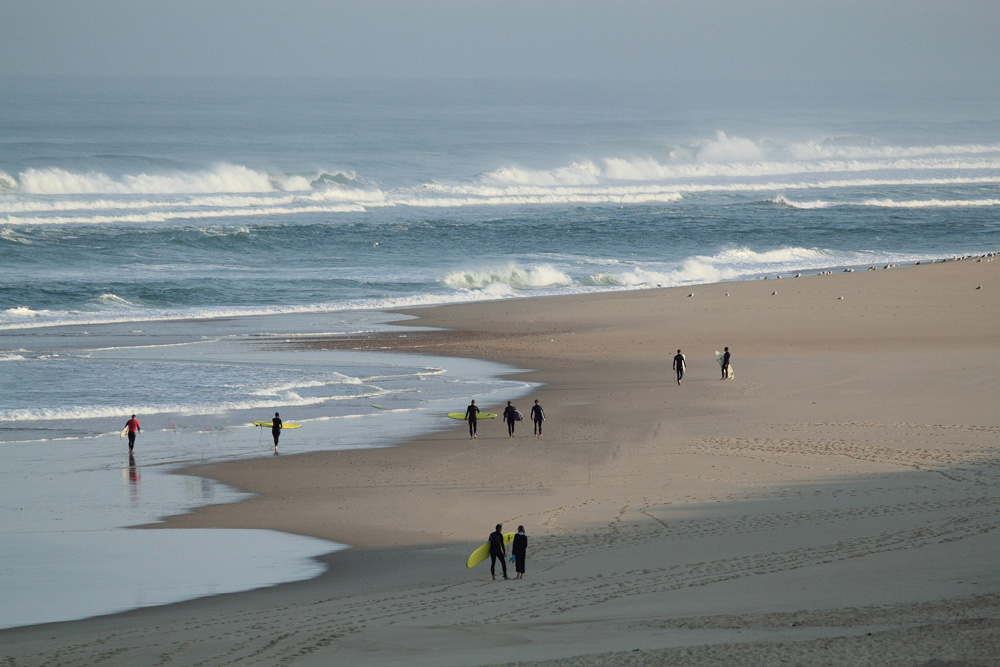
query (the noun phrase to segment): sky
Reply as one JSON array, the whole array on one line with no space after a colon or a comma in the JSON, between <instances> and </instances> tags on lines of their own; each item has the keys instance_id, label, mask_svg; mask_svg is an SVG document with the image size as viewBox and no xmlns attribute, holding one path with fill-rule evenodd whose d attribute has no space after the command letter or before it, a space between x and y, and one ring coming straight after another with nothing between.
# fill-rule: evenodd
<instances>
[{"instance_id":1,"label":"sky","mask_svg":"<svg viewBox=\"0 0 1000 667\"><path fill-rule=\"evenodd\" d=\"M0 75L208 76L241 75L389 78L586 79L795 81L979 81L991 86L1000 83L1000 0L245 0L0 0Z\"/></svg>"}]
</instances>

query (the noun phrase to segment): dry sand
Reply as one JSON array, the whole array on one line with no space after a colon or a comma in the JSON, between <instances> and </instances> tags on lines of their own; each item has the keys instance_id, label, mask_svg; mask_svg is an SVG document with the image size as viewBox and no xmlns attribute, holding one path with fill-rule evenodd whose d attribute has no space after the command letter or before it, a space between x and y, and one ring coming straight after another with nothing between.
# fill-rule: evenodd
<instances>
[{"instance_id":1,"label":"dry sand","mask_svg":"<svg viewBox=\"0 0 1000 667\"><path fill-rule=\"evenodd\" d=\"M519 300L415 310L422 324L453 331L349 341L350 346L395 348L499 360L528 370L522 376L545 385L516 404L525 414L536 397L548 413L543 440L534 439L526 421L511 440L499 421L480 423L480 438L470 441L464 423L395 448L277 457L206 466L193 470L261 495L242 504L210 507L168 521L168 527L268 527L350 543L355 548L328 556L329 572L315 580L83 621L0 631L0 665L275 665L468 665L541 662L554 665L727 665L731 664L918 665L990 665L1000 656L1000 537L996 528L1000 507L1000 262L966 260L889 270L589 296ZM497 524L525 526L530 539L525 580L491 580L488 562L468 571L463 561ZM730 346L737 378L721 382L714 352ZM687 355L688 371L682 386L676 385L670 363L677 347Z\"/></svg>"}]
</instances>

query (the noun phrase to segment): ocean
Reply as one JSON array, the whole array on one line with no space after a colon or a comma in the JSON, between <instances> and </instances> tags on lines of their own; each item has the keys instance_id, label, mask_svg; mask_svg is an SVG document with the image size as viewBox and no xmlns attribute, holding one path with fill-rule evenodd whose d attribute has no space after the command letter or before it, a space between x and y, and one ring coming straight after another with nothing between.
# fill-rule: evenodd
<instances>
[{"instance_id":1,"label":"ocean","mask_svg":"<svg viewBox=\"0 0 1000 667\"><path fill-rule=\"evenodd\" d=\"M524 396L532 386L504 377L518 367L411 355L284 350L274 342L384 330L395 307L684 285L904 263L1000 251L1000 91L964 84L729 84L641 82L371 81L315 79L128 79L0 78L0 448L4 449L0 585L18 604L5 604L0 627L74 618L307 578L324 570L314 557L348 546L263 531L140 531L123 529L208 503L237 501L242 495L207 480L196 482L169 473L186 463L270 455L268 436L248 424L275 412L305 426L282 437L287 452L392 445L413 434L445 428L441 415L478 396L480 403ZM119 432L133 412L143 425L134 461L128 461ZM193 582L190 567L214 552L228 555ZM76 582L72 604L61 596L67 582Z\"/></svg>"}]
</instances>

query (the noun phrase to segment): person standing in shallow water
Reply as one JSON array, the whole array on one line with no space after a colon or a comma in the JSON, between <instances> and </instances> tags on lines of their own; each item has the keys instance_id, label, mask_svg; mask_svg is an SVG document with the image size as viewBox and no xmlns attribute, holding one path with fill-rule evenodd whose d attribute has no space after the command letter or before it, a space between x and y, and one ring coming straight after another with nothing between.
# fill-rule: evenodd
<instances>
[{"instance_id":1,"label":"person standing in shallow water","mask_svg":"<svg viewBox=\"0 0 1000 667\"><path fill-rule=\"evenodd\" d=\"M477 439L477 416L479 412L479 409L476 405L475 399L473 399L467 409L464 417L467 419L469 426L470 438Z\"/></svg>"},{"instance_id":2,"label":"person standing in shallow water","mask_svg":"<svg viewBox=\"0 0 1000 667\"><path fill-rule=\"evenodd\" d=\"M542 438L542 423L545 418L542 408L539 404L539 401L536 399L532 408L530 416L531 416L534 426L534 433L536 438Z\"/></svg>"},{"instance_id":3,"label":"person standing in shallow water","mask_svg":"<svg viewBox=\"0 0 1000 667\"><path fill-rule=\"evenodd\" d=\"M276 454L278 451L278 444L283 424L278 412L275 412L272 422L272 433L274 444L274 450Z\"/></svg>"},{"instance_id":4,"label":"person standing in shallow water","mask_svg":"<svg viewBox=\"0 0 1000 667\"><path fill-rule=\"evenodd\" d=\"M491 576L495 579L495 565L498 558L502 566L503 578L508 579L505 556L504 537L502 531L502 524L497 524L494 532L490 534L488 541L490 546L491 566Z\"/></svg>"},{"instance_id":5,"label":"person standing in shallow water","mask_svg":"<svg viewBox=\"0 0 1000 667\"><path fill-rule=\"evenodd\" d=\"M676 372L676 380L678 385L680 385L686 368L686 362L685 357L678 348L677 353L673 359L673 368Z\"/></svg>"},{"instance_id":6,"label":"person standing in shallow water","mask_svg":"<svg viewBox=\"0 0 1000 667\"><path fill-rule=\"evenodd\" d=\"M515 562L515 569L517 573L515 579L522 579L525 572L526 551L527 539L523 525L518 527L518 533L514 536L512 544L512 552Z\"/></svg>"},{"instance_id":7,"label":"person standing in shallow water","mask_svg":"<svg viewBox=\"0 0 1000 667\"><path fill-rule=\"evenodd\" d=\"M135 414L132 414L131 417L126 424L128 439L128 449L130 456L133 452L133 449L137 434L141 431L140 426Z\"/></svg>"}]
</instances>

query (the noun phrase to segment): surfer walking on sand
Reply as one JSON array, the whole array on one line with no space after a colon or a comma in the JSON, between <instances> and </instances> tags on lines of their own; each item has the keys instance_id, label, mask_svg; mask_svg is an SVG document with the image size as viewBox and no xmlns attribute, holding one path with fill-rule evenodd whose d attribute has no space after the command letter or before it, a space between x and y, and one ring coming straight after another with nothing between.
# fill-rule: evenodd
<instances>
[{"instance_id":1,"label":"surfer walking on sand","mask_svg":"<svg viewBox=\"0 0 1000 667\"><path fill-rule=\"evenodd\" d=\"M513 406L511 401L508 401L505 409L503 413L503 419L507 422L508 428L509 438L515 437L514 433L515 427L515 422L518 421L518 417L519 413L515 407Z\"/></svg>"},{"instance_id":2,"label":"surfer walking on sand","mask_svg":"<svg viewBox=\"0 0 1000 667\"><path fill-rule=\"evenodd\" d=\"M507 571L506 567L504 539L502 531L502 524L497 524L494 532L490 534L488 541L490 546L491 568L491 574L495 580L495 565L498 558L502 566L503 578L508 579Z\"/></svg>"},{"instance_id":3,"label":"surfer walking on sand","mask_svg":"<svg viewBox=\"0 0 1000 667\"><path fill-rule=\"evenodd\" d=\"M128 438L128 450L130 455L132 454L136 436L141 429L135 414L132 414L130 419L127 421L126 426Z\"/></svg>"},{"instance_id":4,"label":"surfer walking on sand","mask_svg":"<svg viewBox=\"0 0 1000 667\"><path fill-rule=\"evenodd\" d=\"M272 420L272 433L274 444L274 449L275 453L278 453L278 444L283 424L278 412L275 412L274 417Z\"/></svg>"},{"instance_id":5,"label":"surfer walking on sand","mask_svg":"<svg viewBox=\"0 0 1000 667\"><path fill-rule=\"evenodd\" d=\"M479 412L479 408L475 405L477 404L474 398L466 409L465 417L469 424L470 437L473 439L477 439L477 416Z\"/></svg>"},{"instance_id":6,"label":"surfer walking on sand","mask_svg":"<svg viewBox=\"0 0 1000 667\"><path fill-rule=\"evenodd\" d=\"M678 385L680 385L686 368L686 360L680 349L678 349L676 354L673 359L673 368L676 372L676 380Z\"/></svg>"},{"instance_id":7,"label":"surfer walking on sand","mask_svg":"<svg viewBox=\"0 0 1000 667\"><path fill-rule=\"evenodd\" d=\"M722 362L722 380L730 379L730 363L731 355L728 347L725 347Z\"/></svg>"},{"instance_id":8,"label":"surfer walking on sand","mask_svg":"<svg viewBox=\"0 0 1000 667\"><path fill-rule=\"evenodd\" d=\"M545 418L543 410L539 403L540 402L536 399L530 413L534 426L534 433L536 438L542 438L542 423Z\"/></svg>"}]
</instances>

